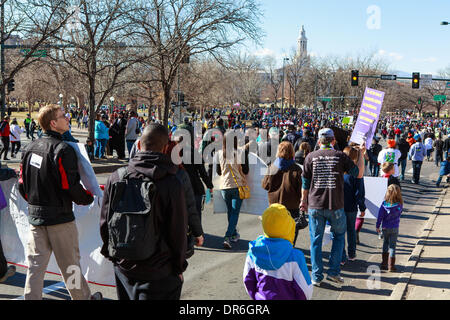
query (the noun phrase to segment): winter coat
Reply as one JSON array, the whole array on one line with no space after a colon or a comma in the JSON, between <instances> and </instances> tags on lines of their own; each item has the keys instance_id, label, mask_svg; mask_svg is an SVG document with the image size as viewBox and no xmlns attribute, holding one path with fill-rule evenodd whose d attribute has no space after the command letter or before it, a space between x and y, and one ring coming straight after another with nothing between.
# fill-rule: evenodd
<instances>
[{"instance_id":1,"label":"winter coat","mask_svg":"<svg viewBox=\"0 0 450 320\"><path fill-rule=\"evenodd\" d=\"M104 139L109 140L109 131L103 121L100 121L96 120L95 123L95 132L94 136L96 140L99 140Z\"/></svg>"},{"instance_id":2,"label":"winter coat","mask_svg":"<svg viewBox=\"0 0 450 320\"><path fill-rule=\"evenodd\" d=\"M186 270L187 264L186 258L188 221L185 198L185 194L182 184L177 176L178 167L173 164L169 156L160 153L148 151L138 153L129 161L128 170L129 178L136 179L147 177L153 181L156 187L154 206L156 233L155 237L157 248L153 255L142 261L116 260L112 259L114 264L119 267L119 271L129 278L146 281L159 280L170 276L182 274ZM100 220L100 234L103 241L101 252L105 257L109 258L108 248L109 238L108 222L110 214L110 202L114 184L120 180L117 170L109 178L105 188Z\"/></svg>"},{"instance_id":3,"label":"winter coat","mask_svg":"<svg viewBox=\"0 0 450 320\"><path fill-rule=\"evenodd\" d=\"M296 164L294 160L289 161L278 157L269 168L268 174L264 176L262 183L262 188L268 191L269 204L278 203L284 205L289 210L295 210L299 208L301 198L302 176L302 170L299 165Z\"/></svg>"},{"instance_id":4,"label":"winter coat","mask_svg":"<svg viewBox=\"0 0 450 320\"><path fill-rule=\"evenodd\" d=\"M376 228L380 228L381 225L383 229L394 229L399 228L400 218L403 210L403 206L399 203L391 204L384 201L379 210L376 224Z\"/></svg>"},{"instance_id":5,"label":"winter coat","mask_svg":"<svg viewBox=\"0 0 450 320\"><path fill-rule=\"evenodd\" d=\"M313 288L310 276L303 253L299 250L294 248L289 241L282 239L260 236L254 241L250 242L245 264L243 275L243 279L246 290L250 297L254 300L309 300L312 298Z\"/></svg>"}]
</instances>

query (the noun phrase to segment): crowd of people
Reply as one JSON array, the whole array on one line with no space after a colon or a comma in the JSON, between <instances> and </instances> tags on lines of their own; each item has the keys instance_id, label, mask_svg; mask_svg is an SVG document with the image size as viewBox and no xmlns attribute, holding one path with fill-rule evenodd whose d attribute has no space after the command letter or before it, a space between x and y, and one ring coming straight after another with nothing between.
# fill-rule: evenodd
<instances>
[{"instance_id":1,"label":"crowd of people","mask_svg":"<svg viewBox=\"0 0 450 320\"><path fill-rule=\"evenodd\" d=\"M326 225L330 224L333 241L326 280L338 283L344 283L340 274L342 266L356 259L356 249L366 210L365 203L364 176L388 178L388 189L378 214L376 230L383 239L381 269L395 272L395 250L403 204L401 189L408 157L412 162L413 183L419 184L421 167L425 158L440 167L439 185L446 175L448 182L450 138L450 123L448 119L415 120L403 115L382 116L370 148L351 142L352 124L343 120L350 115L327 112L255 109L251 111L233 110L228 114L214 109L201 120L202 135L196 135L193 121L199 118L197 113L185 118L182 124L165 126L151 118L146 122L140 120L135 112L112 114L99 114L95 123L95 141L86 141L86 150L92 159L102 158L116 150L119 159L125 159L125 145L129 156L128 165L112 174L105 186L99 227L103 244L100 252L113 262L118 298L122 300L180 299L188 258L194 253L194 247L203 245L202 211L205 194L213 191L213 176L221 177L217 187L226 205L227 221L223 239L223 248L230 251L240 239L238 228L240 210L244 201L249 201L252 191L246 182L251 169L249 156L252 151L269 167L260 185L267 191L269 206L261 215L263 236L251 242L244 268L244 285L251 299L311 299L314 286L320 286L324 278L322 244ZM65 141L64 135L69 131L69 118L58 106L50 105L40 109L38 121L43 133L38 142L32 142L23 150L19 183L20 193L29 205L29 266L25 288L25 299L41 299L43 279L50 254L54 253L72 299L101 299L98 293L92 295L84 279L81 287L73 288L66 280L69 275L64 268L69 265L79 266L78 241L72 202L82 205L91 204L94 198L81 184L74 151ZM307 267L303 253L295 247L299 232L308 226L311 243L311 272ZM190 133L189 137L176 135L179 128ZM10 269L3 268L5 274L0 281L12 275ZM207 147L218 142L220 147L212 150ZM380 146L381 136L385 139L387 148ZM4 118L8 125L8 144L10 138L9 119ZM200 150L200 163L194 159Z\"/></svg>"}]
</instances>

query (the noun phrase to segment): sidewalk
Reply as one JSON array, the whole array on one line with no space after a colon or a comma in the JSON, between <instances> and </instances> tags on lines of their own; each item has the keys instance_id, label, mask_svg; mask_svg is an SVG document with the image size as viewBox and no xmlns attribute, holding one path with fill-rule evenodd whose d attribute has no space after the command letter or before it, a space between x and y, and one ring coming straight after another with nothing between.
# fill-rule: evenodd
<instances>
[{"instance_id":1,"label":"sidewalk","mask_svg":"<svg viewBox=\"0 0 450 320\"><path fill-rule=\"evenodd\" d=\"M434 213L424 230L421 238L418 242L416 248L410 258L408 263L411 267L412 271L409 275L409 279L406 279L406 283L401 290L397 290L397 293L391 297L391 299L414 300L450 300L450 232L449 228L450 224L450 202L449 187L447 186L436 206Z\"/></svg>"}]
</instances>

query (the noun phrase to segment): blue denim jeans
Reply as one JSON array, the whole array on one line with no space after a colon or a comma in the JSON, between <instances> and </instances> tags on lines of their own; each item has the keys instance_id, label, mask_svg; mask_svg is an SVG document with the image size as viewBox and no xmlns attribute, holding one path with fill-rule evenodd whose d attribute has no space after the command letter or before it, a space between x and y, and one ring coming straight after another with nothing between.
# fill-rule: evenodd
<instances>
[{"instance_id":1,"label":"blue denim jeans","mask_svg":"<svg viewBox=\"0 0 450 320\"><path fill-rule=\"evenodd\" d=\"M103 157L105 154L105 149L107 141L107 139L97 139L94 151L94 156L98 158Z\"/></svg>"},{"instance_id":2,"label":"blue denim jeans","mask_svg":"<svg viewBox=\"0 0 450 320\"><path fill-rule=\"evenodd\" d=\"M346 221L346 216L343 208L335 211L322 209L308 209L309 219L309 227L311 243L311 253L312 275L313 280L318 281L323 280L322 242L326 223L327 221L330 223L333 240L330 258L328 275L333 276L339 275L340 271L340 264L345 243Z\"/></svg>"},{"instance_id":3,"label":"blue denim jeans","mask_svg":"<svg viewBox=\"0 0 450 320\"><path fill-rule=\"evenodd\" d=\"M415 183L419 183L420 179L421 168L422 166L422 161L412 161L413 171L413 179Z\"/></svg>"},{"instance_id":4,"label":"blue denim jeans","mask_svg":"<svg viewBox=\"0 0 450 320\"><path fill-rule=\"evenodd\" d=\"M128 150L128 154L130 154L132 148L136 140L126 140L127 150Z\"/></svg>"},{"instance_id":5,"label":"blue denim jeans","mask_svg":"<svg viewBox=\"0 0 450 320\"><path fill-rule=\"evenodd\" d=\"M227 207L228 227L226 232L225 237L231 237L237 234L236 227L238 222L240 210L242 203L242 199L240 199L238 187L233 189L225 189L220 191Z\"/></svg>"},{"instance_id":6,"label":"blue denim jeans","mask_svg":"<svg viewBox=\"0 0 450 320\"><path fill-rule=\"evenodd\" d=\"M404 180L405 176L405 174L407 163L407 159L402 159L404 160L399 160L399 165L401 168L401 172L400 179L403 180Z\"/></svg>"},{"instance_id":7,"label":"blue denim jeans","mask_svg":"<svg viewBox=\"0 0 450 320\"><path fill-rule=\"evenodd\" d=\"M383 253L389 253L389 256L393 258L395 257L395 254L396 244L398 236L399 231L398 227L393 229L382 229L383 237Z\"/></svg>"},{"instance_id":8,"label":"blue denim jeans","mask_svg":"<svg viewBox=\"0 0 450 320\"><path fill-rule=\"evenodd\" d=\"M356 257L356 235L355 224L356 222L357 212L345 212L346 217L347 235L347 240L348 244L347 247L348 255L351 259L352 258ZM345 248L345 238L344 241L344 245L342 258L342 262L348 261L347 260L347 256Z\"/></svg>"},{"instance_id":9,"label":"blue denim jeans","mask_svg":"<svg viewBox=\"0 0 450 320\"><path fill-rule=\"evenodd\" d=\"M379 175L380 166L376 163L370 162L369 166L372 177L378 177Z\"/></svg>"}]
</instances>

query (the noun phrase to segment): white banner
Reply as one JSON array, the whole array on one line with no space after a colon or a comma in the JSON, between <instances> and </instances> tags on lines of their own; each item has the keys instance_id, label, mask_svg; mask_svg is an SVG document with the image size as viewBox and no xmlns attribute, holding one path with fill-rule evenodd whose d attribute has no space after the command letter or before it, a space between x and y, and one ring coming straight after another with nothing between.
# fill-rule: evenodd
<instances>
[{"instance_id":1,"label":"white banner","mask_svg":"<svg viewBox=\"0 0 450 320\"><path fill-rule=\"evenodd\" d=\"M366 208L364 219L378 219L378 212L384 200L387 189L388 182L388 178L368 177L364 176L365 196L365 202ZM324 246L331 242L333 238L330 225L326 225L324 233L323 242L322 240ZM360 217L360 211L358 211L358 217Z\"/></svg>"},{"instance_id":2,"label":"white banner","mask_svg":"<svg viewBox=\"0 0 450 320\"><path fill-rule=\"evenodd\" d=\"M388 178L370 177L364 176L365 198L365 202L366 208L364 219L378 219L378 212L384 200L387 191L388 183ZM358 212L358 217L360 217L360 212Z\"/></svg>"},{"instance_id":3,"label":"white banner","mask_svg":"<svg viewBox=\"0 0 450 320\"><path fill-rule=\"evenodd\" d=\"M80 261L82 271L88 282L103 285L115 286L114 273L112 263L101 255L100 251L102 244L99 229L101 199L96 196L94 202L89 206L82 206L74 205L74 211L79 237L79 245L81 258ZM21 196L18 189L18 180L15 178L9 180L0 182L2 188L8 205L6 208L0 211L0 232L1 240L5 256L8 262L27 267L28 265L27 256L26 252L29 228L28 215L28 204ZM54 255L53 253L46 271L50 272L60 274Z\"/></svg>"}]
</instances>

